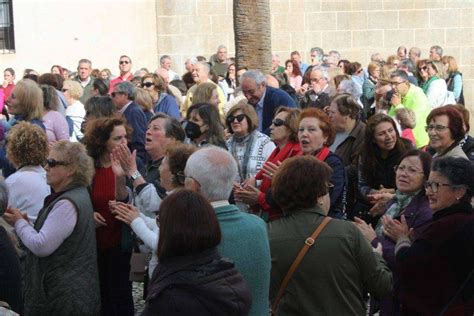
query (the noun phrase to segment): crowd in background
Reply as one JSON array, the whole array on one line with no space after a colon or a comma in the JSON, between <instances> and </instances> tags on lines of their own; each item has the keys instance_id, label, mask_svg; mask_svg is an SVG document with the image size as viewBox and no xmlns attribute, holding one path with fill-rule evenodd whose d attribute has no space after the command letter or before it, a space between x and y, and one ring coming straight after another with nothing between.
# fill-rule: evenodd
<instances>
[{"instance_id":1,"label":"crowd in background","mask_svg":"<svg viewBox=\"0 0 474 316\"><path fill-rule=\"evenodd\" d=\"M187 58L183 76L173 71L171 56L161 55L159 68L153 73L144 68L134 71L131 56L119 56L117 77L108 69L94 69L89 59L80 59L75 72L55 64L47 74L27 68L19 81L13 68L6 68L0 92L0 166L4 177L0 185L0 312L7 309L23 315L134 315L132 281L144 282L146 305L143 315L268 315L270 310L276 315L466 315L474 313L474 214L471 206L474 187L474 140L470 135L470 114L464 103L462 75L453 56L444 56L441 46L432 46L425 60L420 49L400 47L392 56L372 55L368 66L344 59L335 49L325 54L321 47L310 49L311 65L306 64L295 50L283 64L275 53L270 74L236 64L222 44L208 60L202 56Z\"/></svg>"}]
</instances>

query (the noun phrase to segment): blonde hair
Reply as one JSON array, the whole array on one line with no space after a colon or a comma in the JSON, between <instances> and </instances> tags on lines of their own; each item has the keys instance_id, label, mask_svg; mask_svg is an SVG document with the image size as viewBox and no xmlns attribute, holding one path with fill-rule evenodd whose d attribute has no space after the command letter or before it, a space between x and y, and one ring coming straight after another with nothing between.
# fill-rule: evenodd
<instances>
[{"instance_id":1,"label":"blonde hair","mask_svg":"<svg viewBox=\"0 0 474 316\"><path fill-rule=\"evenodd\" d=\"M7 144L7 156L8 158L16 168L27 166L38 166L43 164L47 157L48 151L48 142L46 134L41 127L24 121L13 126L9 132L9 141Z\"/></svg>"},{"instance_id":2,"label":"blonde hair","mask_svg":"<svg viewBox=\"0 0 474 316\"><path fill-rule=\"evenodd\" d=\"M146 90L142 88L137 88L136 96L135 99L136 103L140 106L146 111L152 111L153 107L153 99L149 92L149 91Z\"/></svg>"},{"instance_id":3,"label":"blonde hair","mask_svg":"<svg viewBox=\"0 0 474 316\"><path fill-rule=\"evenodd\" d=\"M446 71L449 73L453 73L458 71L458 66L456 61L454 57L452 56L443 56L441 60L443 63L447 65L447 67Z\"/></svg>"},{"instance_id":4,"label":"blonde hair","mask_svg":"<svg viewBox=\"0 0 474 316\"><path fill-rule=\"evenodd\" d=\"M67 89L72 99L78 100L82 97L84 89L82 87L77 81L69 80L65 80L63 84L63 89Z\"/></svg>"},{"instance_id":5,"label":"blonde hair","mask_svg":"<svg viewBox=\"0 0 474 316\"><path fill-rule=\"evenodd\" d=\"M210 100L212 96L212 92L218 88L214 83L209 82L205 82L200 84L199 84L193 94L192 99L192 104L205 103L209 103Z\"/></svg>"},{"instance_id":6,"label":"blonde hair","mask_svg":"<svg viewBox=\"0 0 474 316\"><path fill-rule=\"evenodd\" d=\"M41 89L37 83L29 79L23 79L18 82L15 87L13 91L16 99L18 99L19 109L19 114L23 115L26 121L30 121L34 119L42 120L43 112L43 93Z\"/></svg>"},{"instance_id":7,"label":"blonde hair","mask_svg":"<svg viewBox=\"0 0 474 316\"><path fill-rule=\"evenodd\" d=\"M248 131L249 135L251 133L258 128L258 116L253 106L249 104L248 103L246 99L244 99L237 103L237 104L230 108L226 115L226 125L228 129L232 134L233 132L231 127L231 123L227 122L228 117L232 116L233 114L239 110L243 111L242 112L246 117L248 125Z\"/></svg>"}]
</instances>

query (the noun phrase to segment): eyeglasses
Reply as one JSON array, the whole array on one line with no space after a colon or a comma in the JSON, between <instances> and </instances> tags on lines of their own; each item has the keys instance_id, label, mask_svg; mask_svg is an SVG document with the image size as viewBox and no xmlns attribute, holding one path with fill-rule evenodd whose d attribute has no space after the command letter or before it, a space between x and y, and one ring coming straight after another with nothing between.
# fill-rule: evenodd
<instances>
[{"instance_id":1,"label":"eyeglasses","mask_svg":"<svg viewBox=\"0 0 474 316\"><path fill-rule=\"evenodd\" d=\"M64 92L68 91L68 89L63 89L61 90L64 94Z\"/></svg>"},{"instance_id":2,"label":"eyeglasses","mask_svg":"<svg viewBox=\"0 0 474 316\"><path fill-rule=\"evenodd\" d=\"M153 84L155 83L149 82L145 82L141 84L142 89L143 88L146 87L148 88L155 85Z\"/></svg>"},{"instance_id":3,"label":"eyeglasses","mask_svg":"<svg viewBox=\"0 0 474 316\"><path fill-rule=\"evenodd\" d=\"M429 124L431 125L425 126L425 131L427 132L433 130L435 130L437 132L441 132L449 127L441 125L439 125Z\"/></svg>"},{"instance_id":4,"label":"eyeglasses","mask_svg":"<svg viewBox=\"0 0 474 316\"><path fill-rule=\"evenodd\" d=\"M426 181L424 184L425 191L426 190L428 190L428 187L433 193L437 193L439 189L440 186L456 187L460 187L462 186L443 183Z\"/></svg>"},{"instance_id":5,"label":"eyeglasses","mask_svg":"<svg viewBox=\"0 0 474 316\"><path fill-rule=\"evenodd\" d=\"M397 165L395 166L394 167L394 171L397 172L406 172L406 174L411 175L419 174L423 174L425 173L416 169L416 168L403 165Z\"/></svg>"},{"instance_id":6,"label":"eyeglasses","mask_svg":"<svg viewBox=\"0 0 474 316\"><path fill-rule=\"evenodd\" d=\"M123 60L125 61L119 61L120 66L121 65L124 64L128 64L131 62L127 61Z\"/></svg>"},{"instance_id":7,"label":"eyeglasses","mask_svg":"<svg viewBox=\"0 0 474 316\"><path fill-rule=\"evenodd\" d=\"M285 125L285 121L281 119L277 118L276 118L272 120L272 124L276 127L277 127Z\"/></svg>"},{"instance_id":8,"label":"eyeglasses","mask_svg":"<svg viewBox=\"0 0 474 316\"><path fill-rule=\"evenodd\" d=\"M403 81L399 82L393 81L395 82L391 82L391 86L397 86L406 82L408 81Z\"/></svg>"},{"instance_id":9,"label":"eyeglasses","mask_svg":"<svg viewBox=\"0 0 474 316\"><path fill-rule=\"evenodd\" d=\"M112 92L111 95L112 98L114 98L118 95L122 95L126 93L122 92Z\"/></svg>"},{"instance_id":10,"label":"eyeglasses","mask_svg":"<svg viewBox=\"0 0 474 316\"><path fill-rule=\"evenodd\" d=\"M316 79L317 78L312 78L311 77L310 82L314 82L315 83L319 82L322 78Z\"/></svg>"},{"instance_id":11,"label":"eyeglasses","mask_svg":"<svg viewBox=\"0 0 474 316\"><path fill-rule=\"evenodd\" d=\"M422 66L424 67L420 67L419 70L420 71L426 71L427 70L427 66Z\"/></svg>"},{"instance_id":12,"label":"eyeglasses","mask_svg":"<svg viewBox=\"0 0 474 316\"><path fill-rule=\"evenodd\" d=\"M64 166L70 164L68 163L63 161L59 161L54 159L47 159L46 162L47 165L51 168L55 167L59 165L63 165Z\"/></svg>"},{"instance_id":13,"label":"eyeglasses","mask_svg":"<svg viewBox=\"0 0 474 316\"><path fill-rule=\"evenodd\" d=\"M234 122L236 118L238 123L242 122L245 117L246 117L245 114L240 114L236 116L234 116L232 115L227 118L227 123L230 124Z\"/></svg>"}]
</instances>

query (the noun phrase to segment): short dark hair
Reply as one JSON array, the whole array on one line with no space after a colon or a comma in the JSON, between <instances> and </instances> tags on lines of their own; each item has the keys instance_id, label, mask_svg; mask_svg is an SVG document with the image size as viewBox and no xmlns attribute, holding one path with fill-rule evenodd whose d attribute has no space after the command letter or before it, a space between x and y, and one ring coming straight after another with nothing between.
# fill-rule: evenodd
<instances>
[{"instance_id":1,"label":"short dark hair","mask_svg":"<svg viewBox=\"0 0 474 316\"><path fill-rule=\"evenodd\" d=\"M38 77L37 83L41 85L42 84L50 85L56 89L60 89L58 88L59 86L58 80L56 76L56 75L49 73L45 73Z\"/></svg>"},{"instance_id":2,"label":"short dark hair","mask_svg":"<svg viewBox=\"0 0 474 316\"><path fill-rule=\"evenodd\" d=\"M50 111L48 110L53 110L57 111L59 106L59 99L56 91L54 87L50 85L44 84L40 85L40 86L43 92L43 105L45 110Z\"/></svg>"},{"instance_id":3,"label":"short dark hair","mask_svg":"<svg viewBox=\"0 0 474 316\"><path fill-rule=\"evenodd\" d=\"M463 118L461 113L456 109L451 106L443 106L445 107L440 107L432 110L427 117L426 124L429 125L430 121L435 117L446 115L449 120L448 127L451 132L452 138L457 142L463 139L465 135L463 124Z\"/></svg>"},{"instance_id":4,"label":"short dark hair","mask_svg":"<svg viewBox=\"0 0 474 316\"><path fill-rule=\"evenodd\" d=\"M178 120L164 113L159 113L154 114L156 115L151 117L148 123L149 124L153 121L160 118L166 120L165 131L166 138L167 137L172 137L176 140L182 142L185 140L185 133L181 125Z\"/></svg>"},{"instance_id":5,"label":"short dark hair","mask_svg":"<svg viewBox=\"0 0 474 316\"><path fill-rule=\"evenodd\" d=\"M131 64L132 62L132 61L130 57L126 55L123 55L119 57L119 60L123 58L127 58Z\"/></svg>"},{"instance_id":6,"label":"short dark hair","mask_svg":"<svg viewBox=\"0 0 474 316\"><path fill-rule=\"evenodd\" d=\"M470 203L473 194L474 186L474 166L472 162L464 158L448 157L440 157L433 161L432 171L435 171L440 173L444 176L450 181L452 185L459 186L466 186L466 194L460 199L464 202Z\"/></svg>"},{"instance_id":7,"label":"short dark hair","mask_svg":"<svg viewBox=\"0 0 474 316\"><path fill-rule=\"evenodd\" d=\"M213 208L209 202L200 194L190 190L181 189L175 192L165 198L162 202L158 213L160 230L157 252L158 258L162 262L173 257L198 254L206 250L217 247L221 240L221 232L218 221Z\"/></svg>"},{"instance_id":8,"label":"short dark hair","mask_svg":"<svg viewBox=\"0 0 474 316\"><path fill-rule=\"evenodd\" d=\"M338 94L331 99L331 103L335 103L339 112L344 116L348 116L352 119L356 120L359 118L360 114L361 108L357 102L352 95L347 93L342 93L344 94Z\"/></svg>"},{"instance_id":9,"label":"short dark hair","mask_svg":"<svg viewBox=\"0 0 474 316\"><path fill-rule=\"evenodd\" d=\"M301 123L302 119L307 118L316 118L320 123L320 128L324 136L327 137L326 146L331 146L334 141L336 132L334 127L329 117L325 112L320 109L316 108L306 108L301 112L299 120L299 124Z\"/></svg>"},{"instance_id":10,"label":"short dark hair","mask_svg":"<svg viewBox=\"0 0 474 316\"><path fill-rule=\"evenodd\" d=\"M412 157L417 157L420 159L422 166L424 176L425 180L427 180L429 176L430 170L431 169L432 157L428 152L417 149L411 149L406 152L400 159L399 163L401 163L405 158Z\"/></svg>"},{"instance_id":11,"label":"short dark hair","mask_svg":"<svg viewBox=\"0 0 474 316\"><path fill-rule=\"evenodd\" d=\"M95 96L90 98L89 98L85 105L86 117L92 116L96 118L103 117L109 117L113 115L116 111L115 105L112 100L109 96Z\"/></svg>"},{"instance_id":12,"label":"short dark hair","mask_svg":"<svg viewBox=\"0 0 474 316\"><path fill-rule=\"evenodd\" d=\"M391 79L395 77L399 77L403 79L404 81L408 81L408 76L406 72L402 70L396 70L391 73L390 78Z\"/></svg>"},{"instance_id":13,"label":"short dark hair","mask_svg":"<svg viewBox=\"0 0 474 316\"><path fill-rule=\"evenodd\" d=\"M324 162L322 162L313 156L300 156L290 158L284 161L275 174L272 180L272 195L280 207L286 212L309 208L315 206L318 197L323 196L328 193L328 186L332 172L332 169Z\"/></svg>"},{"instance_id":14,"label":"short dark hair","mask_svg":"<svg viewBox=\"0 0 474 316\"><path fill-rule=\"evenodd\" d=\"M108 84L102 79L98 78L94 80L92 85L95 90L98 90L100 96L107 96L108 94L109 88Z\"/></svg>"},{"instance_id":15,"label":"short dark hair","mask_svg":"<svg viewBox=\"0 0 474 316\"><path fill-rule=\"evenodd\" d=\"M11 72L9 73L13 76L15 76L15 72L14 69L9 67L8 69L7 67L4 71L4 72L8 72L6 71Z\"/></svg>"}]
</instances>

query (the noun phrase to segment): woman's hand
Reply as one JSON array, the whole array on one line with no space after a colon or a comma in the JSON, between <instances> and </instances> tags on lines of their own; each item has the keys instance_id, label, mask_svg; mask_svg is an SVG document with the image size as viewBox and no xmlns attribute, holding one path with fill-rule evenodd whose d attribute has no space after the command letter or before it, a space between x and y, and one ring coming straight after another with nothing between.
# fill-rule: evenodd
<instances>
[{"instance_id":1,"label":"woman's hand","mask_svg":"<svg viewBox=\"0 0 474 316\"><path fill-rule=\"evenodd\" d=\"M25 219L28 223L28 220L27 213L21 213L19 209L10 207L8 207L5 212L3 216L4 219L9 225L14 226L17 221L23 219Z\"/></svg>"},{"instance_id":2,"label":"woman's hand","mask_svg":"<svg viewBox=\"0 0 474 316\"><path fill-rule=\"evenodd\" d=\"M244 188L248 186L252 186L256 187L256 181L255 177L251 177L247 179L242 183L242 187Z\"/></svg>"},{"instance_id":3,"label":"woman's hand","mask_svg":"<svg viewBox=\"0 0 474 316\"><path fill-rule=\"evenodd\" d=\"M136 157L136 150L134 150L132 154L126 144L123 144L116 146L113 151L114 156L116 156L119 161L122 168L125 174L125 175L130 176L129 177L133 175L136 170L137 172Z\"/></svg>"},{"instance_id":4,"label":"woman's hand","mask_svg":"<svg viewBox=\"0 0 474 316\"><path fill-rule=\"evenodd\" d=\"M234 194L235 201L243 203L250 205L254 205L258 204L258 197L260 193L260 190L253 186L249 185L247 185L247 186L243 188L239 188L235 189Z\"/></svg>"},{"instance_id":5,"label":"woman's hand","mask_svg":"<svg viewBox=\"0 0 474 316\"><path fill-rule=\"evenodd\" d=\"M137 218L138 218L140 214L137 208L132 205L121 202L117 202L113 205L112 212L115 216L115 218L129 225Z\"/></svg>"},{"instance_id":6,"label":"woman's hand","mask_svg":"<svg viewBox=\"0 0 474 316\"><path fill-rule=\"evenodd\" d=\"M376 233L373 228L364 221L357 217L354 217L354 223L359 230L369 243L373 241L376 237Z\"/></svg>"},{"instance_id":7,"label":"woman's hand","mask_svg":"<svg viewBox=\"0 0 474 316\"><path fill-rule=\"evenodd\" d=\"M107 226L106 220L105 219L101 214L97 212L93 212L93 216L95 224L96 224L96 228L103 226Z\"/></svg>"},{"instance_id":8,"label":"woman's hand","mask_svg":"<svg viewBox=\"0 0 474 316\"><path fill-rule=\"evenodd\" d=\"M111 167L114 174L117 177L125 176L126 174L124 170L121 165L120 160L114 149L114 151L110 154Z\"/></svg>"},{"instance_id":9,"label":"woman's hand","mask_svg":"<svg viewBox=\"0 0 474 316\"><path fill-rule=\"evenodd\" d=\"M413 230L413 228L409 228L408 226L404 215L401 216L401 221L395 220L388 216L383 216L381 220L382 220L384 234L392 239L392 240L397 241L402 237L408 238L410 234Z\"/></svg>"},{"instance_id":10,"label":"woman's hand","mask_svg":"<svg viewBox=\"0 0 474 316\"><path fill-rule=\"evenodd\" d=\"M281 164L280 160L279 162L278 160L276 164L275 164L271 162L266 162L263 166L262 168L264 172L264 176L271 180L273 176L276 172Z\"/></svg>"}]
</instances>

